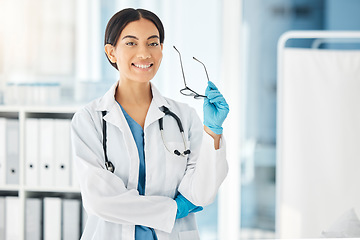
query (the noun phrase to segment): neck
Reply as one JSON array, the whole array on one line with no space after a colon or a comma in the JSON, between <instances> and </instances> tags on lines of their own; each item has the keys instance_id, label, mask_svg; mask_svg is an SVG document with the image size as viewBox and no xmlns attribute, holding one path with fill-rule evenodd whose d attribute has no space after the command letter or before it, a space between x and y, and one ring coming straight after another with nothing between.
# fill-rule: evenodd
<instances>
[{"instance_id":1,"label":"neck","mask_svg":"<svg viewBox=\"0 0 360 240\"><path fill-rule=\"evenodd\" d=\"M151 103L152 97L151 87L150 82L142 83L135 82L123 81L120 80L118 84L117 89L115 95L115 99L122 105L130 105L135 106L148 105Z\"/></svg>"}]
</instances>

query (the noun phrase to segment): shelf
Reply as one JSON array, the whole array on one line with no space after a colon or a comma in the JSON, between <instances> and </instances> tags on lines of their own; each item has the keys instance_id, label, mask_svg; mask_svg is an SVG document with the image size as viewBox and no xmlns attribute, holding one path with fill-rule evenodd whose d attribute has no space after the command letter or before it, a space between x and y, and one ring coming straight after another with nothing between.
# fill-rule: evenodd
<instances>
[{"instance_id":1,"label":"shelf","mask_svg":"<svg viewBox=\"0 0 360 240\"><path fill-rule=\"evenodd\" d=\"M0 186L0 197L10 197L17 196L19 204L18 209L20 214L19 218L20 220L18 228L20 235L20 240L25 240L25 227L26 203L28 198L35 198L44 199L48 197L54 197L64 199L74 199L81 200L81 195L79 187L73 186L67 186L63 187L55 186L44 186L30 187L25 184L27 181L26 176L31 176L26 173L27 169L26 168L28 161L26 153L29 139L28 136L33 133L27 134L29 129L37 129L35 128L27 128L29 123L28 119L39 119L39 121L46 121L45 119L53 119L57 121L48 121L51 122L65 122L57 119L65 119L70 120L76 111L82 107L78 106L57 106L53 105L45 106L16 106L0 105L0 118L13 119L18 119L19 134L18 139L18 162L19 184L13 185L4 184ZM63 162L70 167L66 169L74 169L71 167L72 161L70 150L69 152L69 162L65 161ZM69 133L61 142L70 145L70 132ZM69 184L75 176L73 172L69 173ZM6 144L6 138L1 142ZM43 139L42 144L47 143ZM56 132L52 133L56 137ZM41 149L41 144L37 146ZM45 144L42 148L46 149ZM65 125L57 125L61 127ZM67 183L63 183L64 185L68 185ZM68 126L70 131L70 124Z\"/></svg>"},{"instance_id":2,"label":"shelf","mask_svg":"<svg viewBox=\"0 0 360 240\"><path fill-rule=\"evenodd\" d=\"M19 117L19 112L17 111L13 111L9 109L9 110L0 111L0 117L15 119L18 119Z\"/></svg>"},{"instance_id":3,"label":"shelf","mask_svg":"<svg viewBox=\"0 0 360 240\"><path fill-rule=\"evenodd\" d=\"M49 106L50 105L43 106L39 105L35 106L11 105L0 105L0 112L18 112L22 111L23 112L29 112L50 113L74 113L82 107L81 105L73 105L63 106L59 105Z\"/></svg>"},{"instance_id":4,"label":"shelf","mask_svg":"<svg viewBox=\"0 0 360 240\"><path fill-rule=\"evenodd\" d=\"M9 186L0 186L0 196L18 196L20 189L20 187L15 185L11 185Z\"/></svg>"},{"instance_id":5,"label":"shelf","mask_svg":"<svg viewBox=\"0 0 360 240\"><path fill-rule=\"evenodd\" d=\"M24 189L26 197L27 198L34 198L53 197L57 197L71 199L81 199L81 195L80 190L76 189L59 189L33 188L28 188Z\"/></svg>"},{"instance_id":6,"label":"shelf","mask_svg":"<svg viewBox=\"0 0 360 240\"><path fill-rule=\"evenodd\" d=\"M1 185L0 187L0 191L4 191L2 190L9 191L17 191L21 188L20 187L19 185Z\"/></svg>"},{"instance_id":7,"label":"shelf","mask_svg":"<svg viewBox=\"0 0 360 240\"><path fill-rule=\"evenodd\" d=\"M54 192L67 193L80 193L80 189L79 188L67 187L24 187L24 190L30 192L46 192L50 193Z\"/></svg>"}]
</instances>

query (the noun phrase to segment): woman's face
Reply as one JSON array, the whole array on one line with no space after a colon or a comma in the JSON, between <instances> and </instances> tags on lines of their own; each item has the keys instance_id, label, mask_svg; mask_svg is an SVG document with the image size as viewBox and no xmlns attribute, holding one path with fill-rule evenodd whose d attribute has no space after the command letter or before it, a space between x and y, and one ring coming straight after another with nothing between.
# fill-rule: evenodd
<instances>
[{"instance_id":1,"label":"woman's face","mask_svg":"<svg viewBox=\"0 0 360 240\"><path fill-rule=\"evenodd\" d=\"M155 75L160 65L162 58L162 53L163 45L160 43L159 32L155 25L149 20L141 18L141 19L130 23L124 28L115 47L109 45L105 46L105 50L112 62L116 62L120 73L120 80L128 80L145 83L150 81Z\"/></svg>"}]
</instances>

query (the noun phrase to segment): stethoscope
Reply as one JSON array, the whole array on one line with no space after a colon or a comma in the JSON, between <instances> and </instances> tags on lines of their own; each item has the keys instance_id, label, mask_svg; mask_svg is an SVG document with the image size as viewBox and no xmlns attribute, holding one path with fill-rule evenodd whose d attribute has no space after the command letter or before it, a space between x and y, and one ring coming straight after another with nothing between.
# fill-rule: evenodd
<instances>
[{"instance_id":1,"label":"stethoscope","mask_svg":"<svg viewBox=\"0 0 360 240\"><path fill-rule=\"evenodd\" d=\"M188 149L185 138L183 127L180 118L174 113L167 108L167 107L163 106L161 110L164 112L165 116L168 115L172 117L176 120L179 130L182 136L185 151L184 149L183 153L176 149L172 152L167 145L165 139L164 141L163 126L163 117L158 120L161 134L161 137L164 145L167 151L178 156L182 156L184 157L192 152ZM103 147L105 159L105 166L107 170L113 173L114 173L115 169L115 167L112 162L108 160L107 154L106 137L107 139L106 121L103 119ZM106 115L106 111L102 111L102 115L103 117Z\"/></svg>"}]
</instances>

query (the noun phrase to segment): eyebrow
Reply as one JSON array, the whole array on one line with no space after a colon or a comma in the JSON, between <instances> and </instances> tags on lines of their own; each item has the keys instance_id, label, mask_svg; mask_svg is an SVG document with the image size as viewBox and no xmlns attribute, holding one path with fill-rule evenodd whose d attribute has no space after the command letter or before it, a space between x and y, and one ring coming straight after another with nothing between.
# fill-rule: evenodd
<instances>
[{"instance_id":1,"label":"eyebrow","mask_svg":"<svg viewBox=\"0 0 360 240\"><path fill-rule=\"evenodd\" d=\"M140 40L135 36L131 35L127 35L123 37L122 40L128 38L132 38L138 40ZM154 38L158 38L159 40L159 36L155 35L153 35L149 37L148 36L147 40Z\"/></svg>"}]
</instances>

